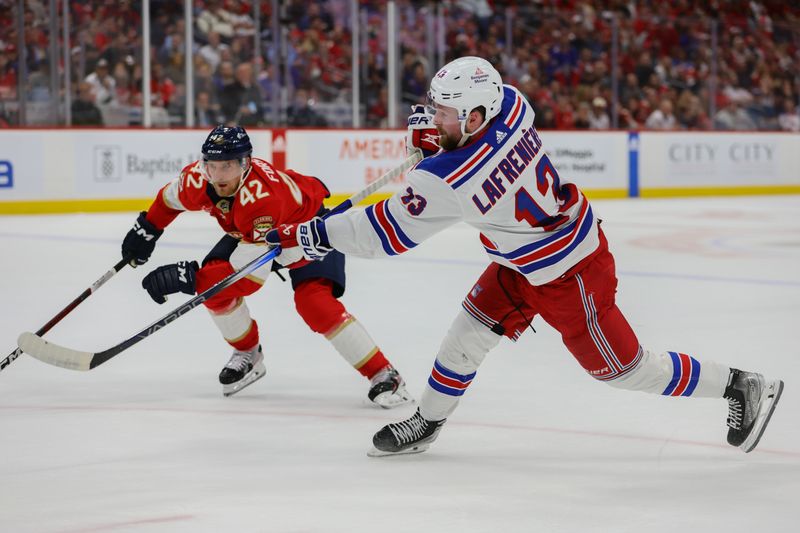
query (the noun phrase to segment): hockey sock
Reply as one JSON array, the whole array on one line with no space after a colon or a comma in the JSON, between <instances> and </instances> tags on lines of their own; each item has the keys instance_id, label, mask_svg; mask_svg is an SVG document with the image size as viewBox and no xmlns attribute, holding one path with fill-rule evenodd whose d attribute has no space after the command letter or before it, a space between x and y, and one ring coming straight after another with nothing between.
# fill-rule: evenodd
<instances>
[{"instance_id":1,"label":"hockey sock","mask_svg":"<svg viewBox=\"0 0 800 533\"><path fill-rule=\"evenodd\" d=\"M233 303L228 310L224 310L221 312L216 312L209 309L212 319L220 331L227 342L236 349L245 351L250 349L257 345L259 341L258 325L250 316L249 308L243 298L237 298Z\"/></svg>"},{"instance_id":2,"label":"hockey sock","mask_svg":"<svg viewBox=\"0 0 800 533\"><path fill-rule=\"evenodd\" d=\"M377 372L389 364L387 360L361 323L347 313L344 321L324 335L344 359L368 379L372 378Z\"/></svg>"},{"instance_id":3,"label":"hockey sock","mask_svg":"<svg viewBox=\"0 0 800 533\"><path fill-rule=\"evenodd\" d=\"M476 375L476 371L489 351L497 345L502 337L462 309L453 322L441 346L419 405L421 415L428 420L441 420L447 418L455 409L460 399Z\"/></svg>"},{"instance_id":4,"label":"hockey sock","mask_svg":"<svg viewBox=\"0 0 800 533\"><path fill-rule=\"evenodd\" d=\"M349 314L343 304L333 296L331 280L313 279L302 282L295 288L295 304L298 312L313 331L323 334L346 361L368 379L372 377L389 363L366 330L353 316Z\"/></svg>"},{"instance_id":5,"label":"hockey sock","mask_svg":"<svg viewBox=\"0 0 800 533\"><path fill-rule=\"evenodd\" d=\"M666 352L656 353L646 350L643 357L635 369L625 376L606 382L611 386L628 390L635 390L668 396L701 397L722 398L730 372L730 367L710 361L700 361L689 355L677 352Z\"/></svg>"}]
</instances>

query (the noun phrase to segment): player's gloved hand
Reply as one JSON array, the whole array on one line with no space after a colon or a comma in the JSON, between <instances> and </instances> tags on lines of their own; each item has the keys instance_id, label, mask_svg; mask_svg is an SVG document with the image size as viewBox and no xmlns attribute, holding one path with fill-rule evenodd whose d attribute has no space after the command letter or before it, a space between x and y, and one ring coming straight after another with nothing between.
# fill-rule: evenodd
<instances>
[{"instance_id":1,"label":"player's gloved hand","mask_svg":"<svg viewBox=\"0 0 800 533\"><path fill-rule=\"evenodd\" d=\"M323 219L315 217L308 221L297 224L283 224L269 231L264 238L268 245L278 245L288 253L293 248L299 247L304 258L308 260L322 260L332 249L328 239Z\"/></svg>"},{"instance_id":2,"label":"player's gloved hand","mask_svg":"<svg viewBox=\"0 0 800 533\"><path fill-rule=\"evenodd\" d=\"M424 158L439 152L440 148L438 142L439 134L433 123L433 116L425 112L425 106L417 104L411 106L412 113L407 120L407 129L406 142L407 154L410 155L416 151L421 151Z\"/></svg>"},{"instance_id":3,"label":"player's gloved hand","mask_svg":"<svg viewBox=\"0 0 800 533\"><path fill-rule=\"evenodd\" d=\"M146 212L142 211L138 216L132 228L126 235L122 243L122 257L128 259L131 266L136 267L147 262L155 247L156 242L163 232L146 219Z\"/></svg>"},{"instance_id":4,"label":"player's gloved hand","mask_svg":"<svg viewBox=\"0 0 800 533\"><path fill-rule=\"evenodd\" d=\"M162 304L166 302L166 296L172 294L180 292L191 295L195 294L195 286L196 280L195 275L200 266L196 261L182 261L175 264L165 265L157 268L151 272L143 279L142 284L143 288L146 289L152 299L157 303Z\"/></svg>"}]
</instances>

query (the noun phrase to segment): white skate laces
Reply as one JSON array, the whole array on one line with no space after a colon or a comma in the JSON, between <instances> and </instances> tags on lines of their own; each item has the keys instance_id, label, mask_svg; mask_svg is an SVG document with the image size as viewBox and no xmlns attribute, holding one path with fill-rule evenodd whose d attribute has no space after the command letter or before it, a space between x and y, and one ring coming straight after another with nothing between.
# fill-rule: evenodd
<instances>
[{"instance_id":1,"label":"white skate laces","mask_svg":"<svg viewBox=\"0 0 800 533\"><path fill-rule=\"evenodd\" d=\"M254 357L254 351L241 351L235 350L225 367L239 372L243 371L252 365L252 361Z\"/></svg>"},{"instance_id":2,"label":"white skate laces","mask_svg":"<svg viewBox=\"0 0 800 533\"><path fill-rule=\"evenodd\" d=\"M728 413L727 424L729 428L727 438L729 444L740 448L745 452L751 452L759 442L777 404L783 389L783 382L779 380L767 380L761 374L731 369L729 380L723 396L728 401Z\"/></svg>"},{"instance_id":3,"label":"white skate laces","mask_svg":"<svg viewBox=\"0 0 800 533\"><path fill-rule=\"evenodd\" d=\"M412 417L404 421L387 425L375 434L373 438L373 449L368 452L368 456L378 457L393 455L419 453L428 449L431 443L435 441L441 428L447 419L432 421L424 418L418 409Z\"/></svg>"},{"instance_id":4,"label":"white skate laces","mask_svg":"<svg viewBox=\"0 0 800 533\"><path fill-rule=\"evenodd\" d=\"M417 411L413 417L405 421L387 426L393 435L398 444L403 445L418 440L425 434L428 427L428 423Z\"/></svg>"},{"instance_id":5,"label":"white skate laces","mask_svg":"<svg viewBox=\"0 0 800 533\"><path fill-rule=\"evenodd\" d=\"M219 375L219 380L223 387L223 396L229 396L238 392L256 381L265 375L266 370L263 361L263 355L260 344L250 351L234 350L233 354L222 370Z\"/></svg>"},{"instance_id":6,"label":"white skate laces","mask_svg":"<svg viewBox=\"0 0 800 533\"><path fill-rule=\"evenodd\" d=\"M727 426L738 431L742 426L742 406L740 401L733 397L728 397L727 400L729 406L729 410L727 422Z\"/></svg>"}]
</instances>

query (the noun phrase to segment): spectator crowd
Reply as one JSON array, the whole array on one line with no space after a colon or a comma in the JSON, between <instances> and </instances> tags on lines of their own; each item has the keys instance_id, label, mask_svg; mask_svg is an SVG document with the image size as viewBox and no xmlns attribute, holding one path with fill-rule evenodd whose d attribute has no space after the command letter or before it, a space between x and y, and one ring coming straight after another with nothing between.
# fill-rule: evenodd
<instances>
[{"instance_id":1,"label":"spectator crowd","mask_svg":"<svg viewBox=\"0 0 800 533\"><path fill-rule=\"evenodd\" d=\"M398 43L387 43L385 0L359 1L361 125L382 128L388 125L387 55L391 45L399 51L401 112L404 116L410 104L424 102L427 83L439 64L467 54L489 58L505 79L525 92L537 111L536 124L543 129L779 130L800 132L800 4L781 0L728 0L659 2L652 0L536 0L529 2L497 0L396 1L400 22ZM195 0L192 47L194 124L204 127L221 122L255 126L283 125L317 127L342 124L339 117L350 118L352 41L349 0L283 0L274 14L272 1L260 0L255 20L252 0ZM141 2L132 0L69 1L72 119L75 125L122 125L136 123L142 104ZM185 41L183 2L151 0L151 103L168 126L186 124ZM25 2L26 99L33 102L50 99L48 3L43 0ZM8 111L18 99L17 2L0 0L0 123L14 123ZM281 33L272 35L276 16Z\"/></svg>"}]
</instances>

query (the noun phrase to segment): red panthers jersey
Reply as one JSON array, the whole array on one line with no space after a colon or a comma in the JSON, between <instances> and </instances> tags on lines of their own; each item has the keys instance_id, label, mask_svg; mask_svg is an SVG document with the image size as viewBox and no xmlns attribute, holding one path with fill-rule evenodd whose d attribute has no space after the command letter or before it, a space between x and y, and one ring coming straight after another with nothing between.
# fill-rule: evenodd
<instances>
[{"instance_id":1,"label":"red panthers jersey","mask_svg":"<svg viewBox=\"0 0 800 533\"><path fill-rule=\"evenodd\" d=\"M276 225L303 222L315 216L330 193L325 185L316 178L300 174L291 170L279 171L264 159L252 158L250 168L243 178L243 182L238 191L231 197L219 197L209 182L204 179L200 160L185 166L180 175L161 189L147 213L147 219L161 230L175 219L180 212L204 210L214 217L225 232L241 241L249 243L261 243L267 231Z\"/></svg>"}]
</instances>

